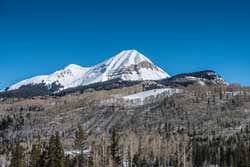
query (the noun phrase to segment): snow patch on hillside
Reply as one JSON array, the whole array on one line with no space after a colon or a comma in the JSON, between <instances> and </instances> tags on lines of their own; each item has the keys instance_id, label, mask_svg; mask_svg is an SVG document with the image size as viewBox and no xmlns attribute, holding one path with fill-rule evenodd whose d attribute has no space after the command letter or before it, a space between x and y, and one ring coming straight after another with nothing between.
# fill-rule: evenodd
<instances>
[{"instance_id":1,"label":"snow patch on hillside","mask_svg":"<svg viewBox=\"0 0 250 167\"><path fill-rule=\"evenodd\" d=\"M124 100L128 101L132 101L138 104L145 104L145 100L150 100L151 97L151 100L155 100L159 99L163 97L171 96L175 94L180 93L183 91L179 89L169 88L164 88L162 89L155 89L142 92L126 96L123 97Z\"/></svg>"}]
</instances>

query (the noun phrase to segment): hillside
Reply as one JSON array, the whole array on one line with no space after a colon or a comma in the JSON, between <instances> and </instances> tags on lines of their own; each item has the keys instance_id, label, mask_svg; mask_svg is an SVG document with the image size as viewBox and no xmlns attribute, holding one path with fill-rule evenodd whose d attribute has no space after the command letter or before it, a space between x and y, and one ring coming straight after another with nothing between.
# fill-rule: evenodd
<instances>
[{"instance_id":1,"label":"hillside","mask_svg":"<svg viewBox=\"0 0 250 167\"><path fill-rule=\"evenodd\" d=\"M32 143L37 140L39 135L41 141L47 141L57 130L61 135L64 148L69 150L73 149L76 128L79 124L86 130L88 137L88 142L95 140L100 143L99 137L111 135L112 129L115 128L119 131L121 138L120 144L127 147L128 143L122 138L128 135L130 138L133 133L136 142L139 136L151 136L152 140L157 140L162 137L167 138L176 136L188 136L187 140L194 138L213 138L228 138L229 136L244 135L248 133L245 132L248 127L250 118L250 92L249 88L239 87L207 86L201 86L195 85L181 88L181 90L173 94L162 94L167 89L159 89L143 92L142 86L135 85L126 88L107 90L94 91L82 93L74 93L59 97L46 96L24 99L17 99L13 98L1 99L0 142L4 144L0 148L3 152L13 144L16 139L24 143ZM125 99L136 99L143 97L144 104L133 100L129 102ZM194 152L190 155L196 156ZM141 141L146 143L146 140Z\"/></svg>"}]
</instances>

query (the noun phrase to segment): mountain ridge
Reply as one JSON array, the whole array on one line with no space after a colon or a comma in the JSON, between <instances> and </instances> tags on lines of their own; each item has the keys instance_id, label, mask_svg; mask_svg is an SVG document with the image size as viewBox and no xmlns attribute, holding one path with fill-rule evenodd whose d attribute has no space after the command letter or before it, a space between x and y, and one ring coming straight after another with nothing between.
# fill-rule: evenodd
<instances>
[{"instance_id":1,"label":"mountain ridge","mask_svg":"<svg viewBox=\"0 0 250 167\"><path fill-rule=\"evenodd\" d=\"M58 85L58 90L55 91L61 91L70 88L87 85L100 82L103 82L116 79L121 79L125 81L131 81L154 80L158 80L170 77L169 75L160 68L152 63L147 57L135 50L125 50L105 61L91 67L82 67L75 64L71 64L67 66L63 69L48 75L42 75L33 77L19 82L5 89L7 91L11 91L19 89L25 86L43 85L49 89L54 85Z\"/></svg>"},{"instance_id":2,"label":"mountain ridge","mask_svg":"<svg viewBox=\"0 0 250 167\"><path fill-rule=\"evenodd\" d=\"M147 57L135 50L124 50L111 58L91 67L84 67L74 64L70 64L63 69L55 72L49 75L41 75L30 78L17 83L7 88L4 92L0 92L1 95L8 96L18 96L25 97L33 96L54 95L52 94L62 95L66 93L71 93L77 91L85 91L89 89L100 90L107 90L124 87L140 83L144 85L144 81L152 81L146 89L181 86L188 86L193 84L206 85L220 84L221 85L229 85L228 82L215 72L211 70L207 70L190 73L183 73L170 77L170 75L154 64Z\"/></svg>"},{"instance_id":3,"label":"mountain ridge","mask_svg":"<svg viewBox=\"0 0 250 167\"><path fill-rule=\"evenodd\" d=\"M89 68L79 66L79 65L74 64L70 64L61 70L59 70L51 74L47 75L41 75L29 78L30 79L26 79L8 87L6 90L9 91L15 90L21 88L22 86L33 85L43 84L46 85L49 90L52 84L57 84L64 88L65 89L67 89L73 80L74 80L83 76L88 69Z\"/></svg>"}]
</instances>

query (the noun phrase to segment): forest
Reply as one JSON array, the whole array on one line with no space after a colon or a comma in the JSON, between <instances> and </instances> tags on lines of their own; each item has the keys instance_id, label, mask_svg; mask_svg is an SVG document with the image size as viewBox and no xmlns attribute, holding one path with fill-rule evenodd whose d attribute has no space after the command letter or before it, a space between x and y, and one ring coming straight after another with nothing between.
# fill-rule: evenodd
<instances>
[{"instance_id":1,"label":"forest","mask_svg":"<svg viewBox=\"0 0 250 167\"><path fill-rule=\"evenodd\" d=\"M136 93L141 91L142 87L137 85L132 87L105 91L80 92L73 94L57 97L45 96L26 99L16 98L1 99L0 132L0 163L2 167L204 167L210 166L231 167L249 167L250 161L250 89L239 85L231 85L227 87L219 86L200 86L196 85L180 88L183 92L170 96L150 97L144 105L126 105L120 100L111 100L115 95Z\"/></svg>"}]
</instances>

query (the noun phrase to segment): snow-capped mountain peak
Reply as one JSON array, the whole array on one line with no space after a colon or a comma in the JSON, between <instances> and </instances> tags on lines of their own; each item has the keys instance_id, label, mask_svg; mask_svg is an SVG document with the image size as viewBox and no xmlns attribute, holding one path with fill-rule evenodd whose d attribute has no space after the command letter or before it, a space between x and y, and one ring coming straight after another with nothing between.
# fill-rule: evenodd
<instances>
[{"instance_id":1,"label":"snow-capped mountain peak","mask_svg":"<svg viewBox=\"0 0 250 167\"><path fill-rule=\"evenodd\" d=\"M65 70L79 70L80 68L80 70L84 68L76 64L70 64L63 69Z\"/></svg>"},{"instance_id":2,"label":"snow-capped mountain peak","mask_svg":"<svg viewBox=\"0 0 250 167\"><path fill-rule=\"evenodd\" d=\"M169 77L170 76L166 73L160 68L155 65L146 57L137 51L135 50L126 50L119 53L113 57L97 65L92 67L88 70L83 78L75 83L73 84L78 85L76 84L86 85L99 82L102 82L115 79L120 79L128 81L154 80L158 80Z\"/></svg>"},{"instance_id":3,"label":"snow-capped mountain peak","mask_svg":"<svg viewBox=\"0 0 250 167\"><path fill-rule=\"evenodd\" d=\"M152 63L149 59L137 51L135 50L125 50L121 52L107 61L106 63L109 64L110 62L111 66L111 68L116 69L118 68L116 67L128 66L133 64L137 64L141 62L146 61L150 63ZM116 66L113 66L111 65L115 65Z\"/></svg>"},{"instance_id":4,"label":"snow-capped mountain peak","mask_svg":"<svg viewBox=\"0 0 250 167\"><path fill-rule=\"evenodd\" d=\"M90 68L84 68L78 65L74 64L71 64L67 66L62 70L57 71L47 77L52 80L59 79L57 80L64 79L66 80L62 83L68 82L72 82L71 78L72 79L74 80L84 76L85 72ZM66 77L71 77L69 78Z\"/></svg>"},{"instance_id":5,"label":"snow-capped mountain peak","mask_svg":"<svg viewBox=\"0 0 250 167\"><path fill-rule=\"evenodd\" d=\"M49 88L52 84L55 84L60 85L61 88L59 89L64 89L69 88L69 85L76 80L82 78L88 69L89 68L84 68L78 65L72 64L70 64L63 69L55 72L49 75L44 75L33 77L29 79L24 80L15 84L11 86L6 90L10 91L11 90L15 90L20 88L23 86L34 85L39 84L43 84Z\"/></svg>"},{"instance_id":6,"label":"snow-capped mountain peak","mask_svg":"<svg viewBox=\"0 0 250 167\"><path fill-rule=\"evenodd\" d=\"M126 50L121 52L107 60L101 63L89 68L84 68L80 66L75 64L71 64L67 66L63 69L55 72L49 75L38 76L28 79L22 81L7 88L7 91L14 90L18 89L24 86L40 85L41 84L47 86L49 91L50 89L55 91L53 86L56 85L56 89L57 91L89 84L107 81L115 79L120 79L126 81L158 80L170 77L160 68L153 64L147 57L135 50Z\"/></svg>"}]
</instances>

